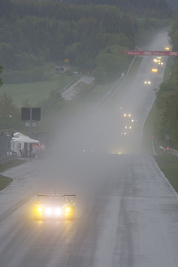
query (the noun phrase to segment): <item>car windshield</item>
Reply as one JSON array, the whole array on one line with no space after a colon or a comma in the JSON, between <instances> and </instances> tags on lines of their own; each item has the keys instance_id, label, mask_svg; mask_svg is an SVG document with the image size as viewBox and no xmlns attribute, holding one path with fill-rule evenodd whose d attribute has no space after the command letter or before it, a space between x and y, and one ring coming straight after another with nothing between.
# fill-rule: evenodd
<instances>
[{"instance_id":1,"label":"car windshield","mask_svg":"<svg viewBox=\"0 0 178 267\"><path fill-rule=\"evenodd\" d=\"M49 198L45 198L40 202L46 205L59 206L64 206L62 205L67 204L67 200L65 198L47 197Z\"/></svg>"}]
</instances>

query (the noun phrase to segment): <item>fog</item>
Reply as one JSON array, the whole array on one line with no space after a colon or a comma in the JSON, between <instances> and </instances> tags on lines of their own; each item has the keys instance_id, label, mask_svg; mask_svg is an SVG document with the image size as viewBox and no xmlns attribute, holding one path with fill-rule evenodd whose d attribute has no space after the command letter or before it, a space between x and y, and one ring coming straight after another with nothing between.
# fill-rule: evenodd
<instances>
[{"instance_id":1,"label":"fog","mask_svg":"<svg viewBox=\"0 0 178 267\"><path fill-rule=\"evenodd\" d=\"M158 267L177 266L178 258L177 254L178 240L177 223L178 219L177 210L177 196L151 156L142 154L141 146L144 123L155 99L155 92L153 88L157 88L162 80L165 66L158 69L158 73L152 73L151 70L154 65L152 57L144 57L134 81L130 87L125 89L123 94L108 95L108 100L103 106L83 106L73 109L69 109L64 116L59 116L56 120L50 147L47 147L47 154L45 158L34 158L21 165L7 171L3 174L14 179L10 186L1 192L0 197L2 205L0 211L1 226L0 237L1 244L0 248L1 264L9 267L40 266L54 267L58 266L79 267L113 267L117 266ZM49 220L34 221L33 208L37 193L56 193L76 194L74 220ZM163 50L168 44L166 33L158 33L146 50ZM151 85L145 85L144 80L151 80ZM162 58L165 64L167 58Z\"/></svg>"},{"instance_id":2,"label":"fog","mask_svg":"<svg viewBox=\"0 0 178 267\"><path fill-rule=\"evenodd\" d=\"M55 186L62 188L66 191L69 188L79 188L79 186L87 188L88 184L95 188L95 184L105 177L107 178L107 163L111 157L124 157L124 155L141 155L142 151L141 146L143 134L143 129L145 121L154 102L155 98L154 88L157 88L162 80L165 65L167 58L163 57L164 67L159 69L159 74L155 74L150 71L153 66L153 57L145 57L142 62L131 88L124 88L124 93L121 94L113 93L113 97L108 94L108 101L101 106L87 105L70 112L66 113L66 117L61 118L55 122L55 129L47 157L42 164L45 175L47 180L45 185L50 186L53 177L58 180L52 186L53 191ZM150 41L151 44L141 50L164 50L164 47L169 45L166 31L157 33L154 41ZM151 79L152 85L146 87L144 84L145 79ZM124 117L124 113L132 115L130 117Z\"/></svg>"}]
</instances>

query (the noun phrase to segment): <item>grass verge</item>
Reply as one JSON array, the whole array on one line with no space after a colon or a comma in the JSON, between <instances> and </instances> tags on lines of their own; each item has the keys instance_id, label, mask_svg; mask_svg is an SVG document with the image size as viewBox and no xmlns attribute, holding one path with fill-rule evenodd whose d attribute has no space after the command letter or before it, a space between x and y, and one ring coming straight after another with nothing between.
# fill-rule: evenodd
<instances>
[{"instance_id":1,"label":"grass verge","mask_svg":"<svg viewBox=\"0 0 178 267\"><path fill-rule=\"evenodd\" d=\"M154 154L153 149L152 142L152 138L154 135L154 124L156 113L156 107L154 103L152 107L152 108L145 122L144 128L143 131L142 145L141 143L142 149L142 153L149 155L153 155Z\"/></svg>"},{"instance_id":2,"label":"grass verge","mask_svg":"<svg viewBox=\"0 0 178 267\"><path fill-rule=\"evenodd\" d=\"M1 175L0 176L0 190L2 190L8 186L13 180L14 179Z\"/></svg>"},{"instance_id":3,"label":"grass verge","mask_svg":"<svg viewBox=\"0 0 178 267\"><path fill-rule=\"evenodd\" d=\"M142 61L143 57L136 57L129 71L129 73L123 84L118 88L120 89L116 91L118 92L113 96L112 101L118 101L118 98L116 100L116 97L122 97L120 96L127 91L127 88L129 88L133 82L135 78L139 67ZM116 89L118 86L117 82L115 81L113 82L107 83L100 85L96 86L94 90L89 95L86 99L87 102L95 102L99 101L102 97L104 95L109 91L111 87L115 86ZM111 100L108 102L111 103Z\"/></svg>"},{"instance_id":4,"label":"grass verge","mask_svg":"<svg viewBox=\"0 0 178 267\"><path fill-rule=\"evenodd\" d=\"M125 81L121 87L121 91L125 91L125 88L130 88L131 84L132 85L134 80L136 76L140 65L143 59L143 57L136 57L129 71L129 72L128 76Z\"/></svg>"},{"instance_id":5,"label":"grass verge","mask_svg":"<svg viewBox=\"0 0 178 267\"><path fill-rule=\"evenodd\" d=\"M178 191L178 180L177 176L178 170L178 159L176 157L169 155L155 155L154 158L158 165L161 170L169 181L170 183L176 191L177 193Z\"/></svg>"},{"instance_id":6,"label":"grass verge","mask_svg":"<svg viewBox=\"0 0 178 267\"><path fill-rule=\"evenodd\" d=\"M123 94L125 94L132 84L135 78L139 67L143 59L143 57L136 57L130 69L127 77L121 86L119 86L119 88L116 93L113 94L113 95L109 101L109 106L114 105L116 104ZM114 82L109 84L100 85L96 87L93 93L93 99L98 100L105 94L106 94L113 85L117 90L118 86L117 82Z\"/></svg>"},{"instance_id":7,"label":"grass verge","mask_svg":"<svg viewBox=\"0 0 178 267\"><path fill-rule=\"evenodd\" d=\"M123 94L125 94L130 87L133 83L138 71L140 65L143 59L143 57L136 57L130 69L127 77L123 83L120 87L116 94L114 95L113 100L117 102L118 100L117 96L118 97L120 98Z\"/></svg>"},{"instance_id":8,"label":"grass verge","mask_svg":"<svg viewBox=\"0 0 178 267\"><path fill-rule=\"evenodd\" d=\"M59 89L60 93L62 93L64 89L65 88L69 85L76 80L76 76L69 76L65 74L56 74L52 76L51 80L44 81L40 82L29 83L11 84L3 84L1 88L1 95L5 92L13 98L13 103L20 107L22 106L24 101L28 99L31 105L35 106L37 102L46 98L48 98L49 94L51 90Z\"/></svg>"},{"instance_id":9,"label":"grass verge","mask_svg":"<svg viewBox=\"0 0 178 267\"><path fill-rule=\"evenodd\" d=\"M160 169L164 174L165 176L176 191L177 193L178 191L178 180L177 176L178 170L178 160L176 157L169 155L164 155L162 150L159 148L159 144L165 145L164 143L160 143L164 140L156 140L155 150L156 150L157 155L153 156ZM153 155L152 138L154 134L154 127L156 127L155 123L158 123L158 120L155 120L155 119L157 115L157 111L155 103L154 103L152 108L145 122L143 133L142 146L142 151L144 154ZM164 81L168 79L169 77L170 68L172 63L172 58L168 59L168 60L164 74L164 78L163 79Z\"/></svg>"},{"instance_id":10,"label":"grass verge","mask_svg":"<svg viewBox=\"0 0 178 267\"><path fill-rule=\"evenodd\" d=\"M18 160L17 158L17 160L10 162L6 164L0 166L0 172L2 172L10 168L21 165L22 164L26 161L22 160ZM0 174L0 190L2 190L8 186L13 180L12 178L7 177Z\"/></svg>"}]
</instances>

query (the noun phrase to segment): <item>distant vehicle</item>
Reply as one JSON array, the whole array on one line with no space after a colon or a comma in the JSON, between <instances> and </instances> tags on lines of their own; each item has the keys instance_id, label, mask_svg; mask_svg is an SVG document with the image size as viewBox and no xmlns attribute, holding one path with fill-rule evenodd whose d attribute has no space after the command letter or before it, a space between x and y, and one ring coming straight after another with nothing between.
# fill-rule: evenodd
<instances>
[{"instance_id":1,"label":"distant vehicle","mask_svg":"<svg viewBox=\"0 0 178 267\"><path fill-rule=\"evenodd\" d=\"M85 153L90 153L94 152L94 149L83 149L82 151Z\"/></svg>"},{"instance_id":2,"label":"distant vehicle","mask_svg":"<svg viewBox=\"0 0 178 267\"><path fill-rule=\"evenodd\" d=\"M144 81L144 84L150 85L151 83L151 81Z\"/></svg>"},{"instance_id":3,"label":"distant vehicle","mask_svg":"<svg viewBox=\"0 0 178 267\"><path fill-rule=\"evenodd\" d=\"M156 59L155 57L153 61L156 63L162 62L161 61L161 59L157 57Z\"/></svg>"},{"instance_id":4,"label":"distant vehicle","mask_svg":"<svg viewBox=\"0 0 178 267\"><path fill-rule=\"evenodd\" d=\"M137 119L132 119L131 122L136 123L137 123Z\"/></svg>"},{"instance_id":5,"label":"distant vehicle","mask_svg":"<svg viewBox=\"0 0 178 267\"><path fill-rule=\"evenodd\" d=\"M153 67L152 72L157 72L159 70L155 68L154 69Z\"/></svg>"},{"instance_id":6,"label":"distant vehicle","mask_svg":"<svg viewBox=\"0 0 178 267\"><path fill-rule=\"evenodd\" d=\"M74 213L75 203L74 201L70 201L69 197L75 197L76 199L76 194L62 194L64 195L58 194L37 194L37 201L35 202L34 211L34 219L36 220L57 219L55 220L64 219L73 219L74 217Z\"/></svg>"},{"instance_id":7,"label":"distant vehicle","mask_svg":"<svg viewBox=\"0 0 178 267\"><path fill-rule=\"evenodd\" d=\"M132 129L132 126L131 125L127 125L126 124L125 129Z\"/></svg>"},{"instance_id":8,"label":"distant vehicle","mask_svg":"<svg viewBox=\"0 0 178 267\"><path fill-rule=\"evenodd\" d=\"M123 116L126 117L131 117L131 114L129 113L124 113Z\"/></svg>"}]
</instances>

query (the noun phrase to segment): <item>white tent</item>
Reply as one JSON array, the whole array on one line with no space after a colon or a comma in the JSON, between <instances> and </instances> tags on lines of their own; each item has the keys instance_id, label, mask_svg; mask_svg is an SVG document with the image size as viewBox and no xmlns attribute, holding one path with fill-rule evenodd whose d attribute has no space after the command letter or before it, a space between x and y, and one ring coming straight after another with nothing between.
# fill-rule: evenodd
<instances>
[{"instance_id":1,"label":"white tent","mask_svg":"<svg viewBox=\"0 0 178 267\"><path fill-rule=\"evenodd\" d=\"M39 141L31 138L27 136L22 134L23 133L16 132L15 134L14 132L14 136L11 140L11 151L17 153L17 156L22 157L22 155L26 156L27 157L29 156L32 149L32 145L35 144L39 144Z\"/></svg>"}]
</instances>

